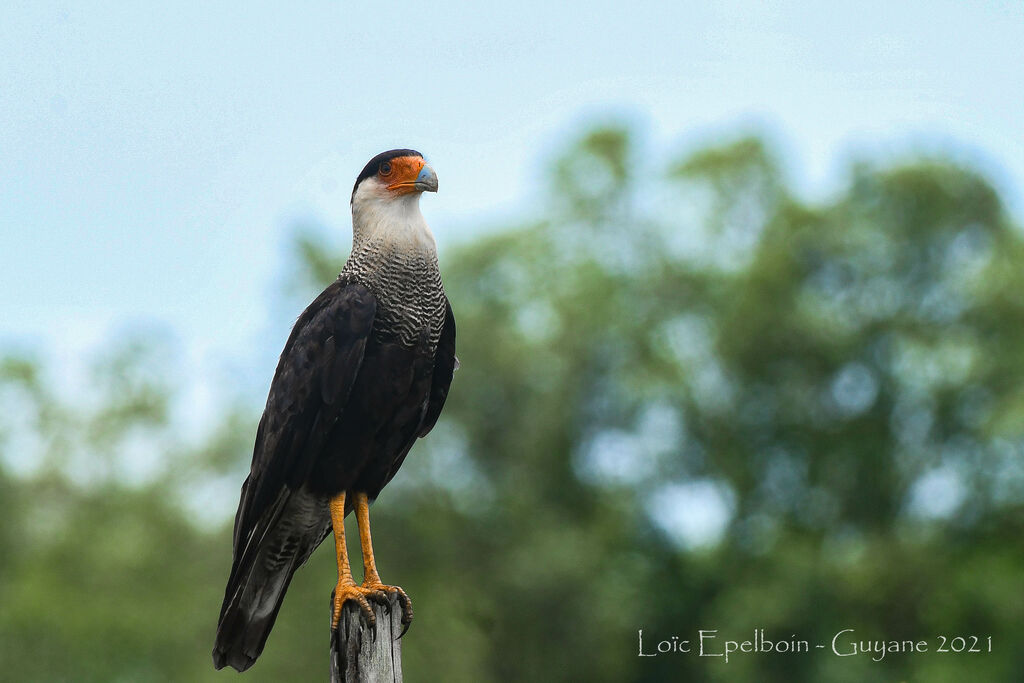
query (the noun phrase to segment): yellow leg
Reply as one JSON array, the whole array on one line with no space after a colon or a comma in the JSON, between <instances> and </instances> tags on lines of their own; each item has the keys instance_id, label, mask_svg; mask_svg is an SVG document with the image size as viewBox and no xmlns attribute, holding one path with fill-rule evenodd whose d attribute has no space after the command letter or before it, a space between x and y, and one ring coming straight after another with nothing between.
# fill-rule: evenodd
<instances>
[{"instance_id":1,"label":"yellow leg","mask_svg":"<svg viewBox=\"0 0 1024 683\"><path fill-rule=\"evenodd\" d=\"M344 602L348 600L356 600L364 614L368 614L370 623L374 622L373 612L361 590L356 584L352 575L347 552L344 526L346 494L343 492L329 501L329 505L336 547L336 560L338 571L338 581L332 599L333 606L332 613L332 629L337 627Z\"/></svg>"},{"instance_id":2,"label":"yellow leg","mask_svg":"<svg viewBox=\"0 0 1024 683\"><path fill-rule=\"evenodd\" d=\"M364 570L363 585L374 583L381 583L380 578L375 565L369 521L369 502L365 493L355 493L355 503L358 529L359 533Z\"/></svg>"},{"instance_id":3,"label":"yellow leg","mask_svg":"<svg viewBox=\"0 0 1024 683\"><path fill-rule=\"evenodd\" d=\"M336 547L336 560L338 569L339 583L343 582L354 584L347 552L344 523L346 495L343 491L341 494L331 499L329 504Z\"/></svg>"},{"instance_id":4,"label":"yellow leg","mask_svg":"<svg viewBox=\"0 0 1024 683\"><path fill-rule=\"evenodd\" d=\"M361 589L376 598L382 597L386 598L386 593L395 593L403 610L402 622L403 626L402 634L398 637L404 634L412 620L412 614L411 602L403 589L397 586L383 584L380 578L375 564L369 520L369 502L366 493L358 492L355 494L355 506L364 570L364 576Z\"/></svg>"}]
</instances>

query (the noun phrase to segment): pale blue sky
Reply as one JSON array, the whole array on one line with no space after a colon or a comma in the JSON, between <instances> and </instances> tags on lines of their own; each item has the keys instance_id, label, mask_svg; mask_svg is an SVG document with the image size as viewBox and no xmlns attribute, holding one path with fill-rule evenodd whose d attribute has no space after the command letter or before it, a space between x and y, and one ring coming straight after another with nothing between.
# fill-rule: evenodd
<instances>
[{"instance_id":1,"label":"pale blue sky","mask_svg":"<svg viewBox=\"0 0 1024 683\"><path fill-rule=\"evenodd\" d=\"M281 346L290 321L269 318L289 224L306 215L349 232L348 198L354 176L370 156L384 149L407 145L424 151L439 172L441 192L422 203L442 247L506 216L531 215L546 164L567 131L610 112L646 125L656 164L676 151L740 128L767 130L779 141L794 181L809 197L825 196L840 180L845 161L857 156L897 157L917 149L947 149L987 172L1008 197L1018 220L1024 211L1024 2L810 2L626 3L622 2L406 3L210 3L84 3L6 2L0 12L0 344L15 342L72 358L126 323L157 323L175 330L196 376L209 364Z\"/></svg>"}]
</instances>

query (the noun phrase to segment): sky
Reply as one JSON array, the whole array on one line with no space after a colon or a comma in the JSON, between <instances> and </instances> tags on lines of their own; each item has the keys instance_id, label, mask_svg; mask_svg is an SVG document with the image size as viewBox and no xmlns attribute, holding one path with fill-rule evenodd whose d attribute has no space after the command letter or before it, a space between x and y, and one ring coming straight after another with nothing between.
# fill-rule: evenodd
<instances>
[{"instance_id":1,"label":"sky","mask_svg":"<svg viewBox=\"0 0 1024 683\"><path fill-rule=\"evenodd\" d=\"M421 203L442 248L495 224L531 215L544 182L545 165L584 123L620 116L642 127L655 165L692 146L743 130L763 131L776 139L794 185L809 198L826 197L842 184L844 167L854 158L896 159L918 151L944 151L978 167L995 182L1019 223L1024 215L1024 2L905 1L847 3L742 1L705 3L541 2L490 3L190 2L156 3L7 2L0 9L0 345L33 348L69 363L135 324L174 331L194 376L209 376L209 367L281 347L291 321L273 317L271 301L280 290L288 238L296 222L317 222L348 236L351 183L368 158L385 149L410 146L424 152L439 174L441 191Z\"/></svg>"}]
</instances>

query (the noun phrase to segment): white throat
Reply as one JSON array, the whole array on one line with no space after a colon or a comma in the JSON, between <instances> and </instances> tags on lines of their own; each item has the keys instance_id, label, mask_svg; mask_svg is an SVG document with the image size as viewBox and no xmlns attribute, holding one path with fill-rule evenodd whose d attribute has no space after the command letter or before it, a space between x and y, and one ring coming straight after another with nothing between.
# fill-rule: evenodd
<instances>
[{"instance_id":1,"label":"white throat","mask_svg":"<svg viewBox=\"0 0 1024 683\"><path fill-rule=\"evenodd\" d=\"M419 208L420 191L397 197L392 196L390 192L372 179L360 183L353 195L351 204L353 221L353 252L358 247L372 242L398 251L436 254L436 241Z\"/></svg>"}]
</instances>

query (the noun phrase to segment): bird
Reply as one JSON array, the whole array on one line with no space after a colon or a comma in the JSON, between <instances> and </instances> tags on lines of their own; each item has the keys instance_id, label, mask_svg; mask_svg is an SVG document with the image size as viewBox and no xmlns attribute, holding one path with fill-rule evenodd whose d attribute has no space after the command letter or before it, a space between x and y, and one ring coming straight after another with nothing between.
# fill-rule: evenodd
<instances>
[{"instance_id":1,"label":"bird","mask_svg":"<svg viewBox=\"0 0 1024 683\"><path fill-rule=\"evenodd\" d=\"M376 621L369 602L387 602L394 593L402 609L403 635L412 620L411 602L402 587L384 584L377 570L370 533L369 506L395 475L415 442L429 433L441 415L458 362L455 353L455 319L441 279L435 239L418 205L423 192L437 192L437 174L418 151L396 148L374 156L357 176L351 197L353 248L340 274L297 318L280 357L256 434L250 471L242 486L233 531L233 558L218 622L213 657L215 668L249 669L263 651L293 574L333 531L339 577L332 598L332 629L336 628L344 603L353 600L371 626ZM364 568L362 584L355 584L347 554L344 518L355 511Z\"/></svg>"}]
</instances>

